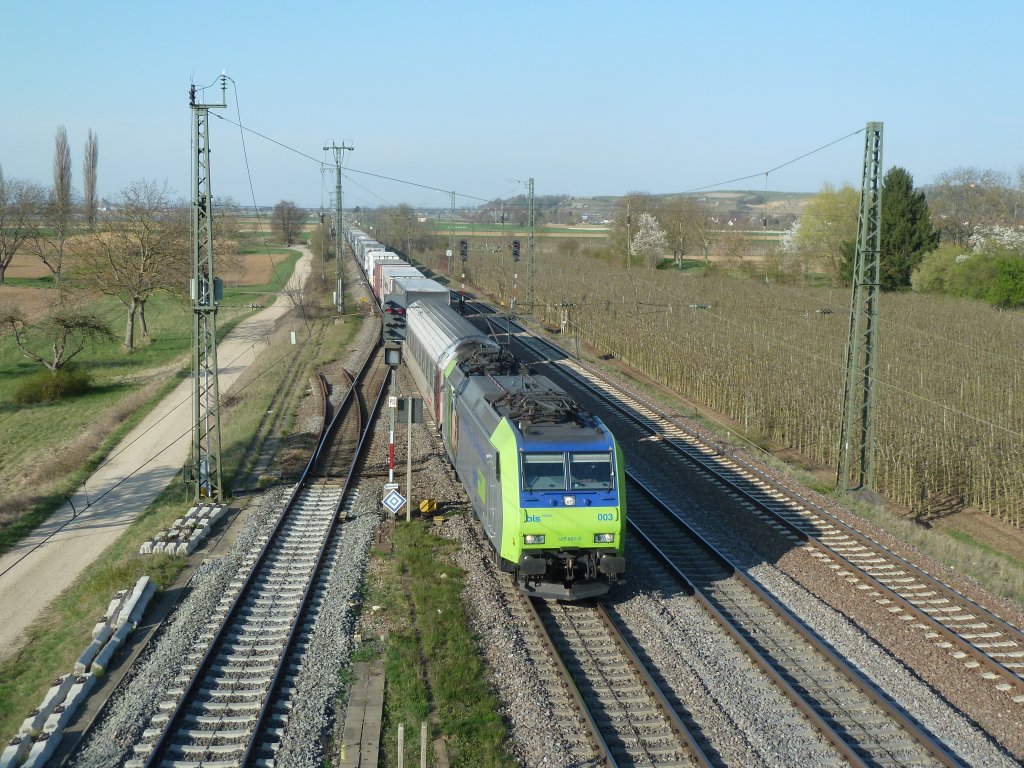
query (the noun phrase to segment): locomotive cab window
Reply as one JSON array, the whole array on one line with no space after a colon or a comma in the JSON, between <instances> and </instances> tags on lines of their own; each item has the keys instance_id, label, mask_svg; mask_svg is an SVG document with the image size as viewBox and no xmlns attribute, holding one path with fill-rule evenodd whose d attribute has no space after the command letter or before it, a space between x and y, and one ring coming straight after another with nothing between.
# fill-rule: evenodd
<instances>
[{"instance_id":1,"label":"locomotive cab window","mask_svg":"<svg viewBox=\"0 0 1024 768\"><path fill-rule=\"evenodd\" d=\"M614 486L613 464L611 460L611 454L607 452L599 453L580 453L570 453L571 490L611 490Z\"/></svg>"},{"instance_id":2,"label":"locomotive cab window","mask_svg":"<svg viewBox=\"0 0 1024 768\"><path fill-rule=\"evenodd\" d=\"M530 491L557 490L566 490L565 456L561 453L522 453L522 482L523 490Z\"/></svg>"}]
</instances>

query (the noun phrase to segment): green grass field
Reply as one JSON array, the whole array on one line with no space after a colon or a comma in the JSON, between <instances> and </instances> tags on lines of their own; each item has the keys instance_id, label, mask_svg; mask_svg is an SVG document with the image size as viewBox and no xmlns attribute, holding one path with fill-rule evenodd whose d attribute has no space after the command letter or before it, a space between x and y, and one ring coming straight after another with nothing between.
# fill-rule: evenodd
<instances>
[{"instance_id":1,"label":"green grass field","mask_svg":"<svg viewBox=\"0 0 1024 768\"><path fill-rule=\"evenodd\" d=\"M428 725L431 740L440 733L444 736L451 765L472 768L479 766L510 767L516 764L505 748L509 735L500 715L498 702L489 685L461 600L465 573L447 560L455 544L432 534L425 522L415 521L397 526L393 537L395 547L382 576L368 584L365 604L381 604L393 623L403 628L388 635L383 651L386 681L385 708L382 738L387 765L398 765L397 728L401 722L406 731L405 765L418 765L420 723L436 713L438 725ZM361 658L381 652L376 640L355 652Z\"/></svg>"}]
</instances>

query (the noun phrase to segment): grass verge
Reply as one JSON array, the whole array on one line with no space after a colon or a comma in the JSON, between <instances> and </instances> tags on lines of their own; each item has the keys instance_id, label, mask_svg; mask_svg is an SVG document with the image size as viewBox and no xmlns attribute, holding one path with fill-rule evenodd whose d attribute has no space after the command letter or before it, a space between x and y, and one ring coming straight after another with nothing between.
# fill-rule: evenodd
<instances>
[{"instance_id":1,"label":"grass verge","mask_svg":"<svg viewBox=\"0 0 1024 768\"><path fill-rule=\"evenodd\" d=\"M398 765L397 725L404 722L406 731L405 764L419 765L419 731L421 722L427 720L431 741L439 735L444 736L451 765L472 768L513 766L517 764L506 749L508 733L500 714L499 702L491 690L461 600L465 572L447 561L456 544L433 535L422 520L397 526L394 536L394 551L368 588L367 602L381 606L391 629L384 653L386 682L383 745L386 765ZM436 714L437 724L429 723L430 713ZM427 764L434 765L432 750Z\"/></svg>"},{"instance_id":2,"label":"grass verge","mask_svg":"<svg viewBox=\"0 0 1024 768\"><path fill-rule=\"evenodd\" d=\"M84 461L59 474L59 478L53 486L37 496L20 496L20 503L24 505L17 518L12 521L0 524L0 555L4 554L66 503L66 497L72 494L105 462L121 439L128 433L191 372L189 358L182 358L181 367L158 387L125 395L119 403L108 407L108 416L93 419L100 423L106 421L115 422L114 426ZM252 312L232 318L224 326L222 336L226 334Z\"/></svg>"}]
</instances>

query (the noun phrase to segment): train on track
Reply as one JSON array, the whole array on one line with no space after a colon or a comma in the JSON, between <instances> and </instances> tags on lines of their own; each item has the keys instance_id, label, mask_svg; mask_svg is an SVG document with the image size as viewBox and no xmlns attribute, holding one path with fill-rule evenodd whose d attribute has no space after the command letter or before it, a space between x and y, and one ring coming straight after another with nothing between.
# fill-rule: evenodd
<instances>
[{"instance_id":1,"label":"train on track","mask_svg":"<svg viewBox=\"0 0 1024 768\"><path fill-rule=\"evenodd\" d=\"M600 419L584 410L551 380L518 366L509 351L452 308L449 290L432 279L410 274L410 265L359 230L348 227L345 235L384 314L384 339L404 341L403 359L424 399L424 406L440 435L446 453L468 495L500 569L511 574L527 593L548 599L579 600L604 594L625 575L626 502L623 454L616 440Z\"/></svg>"}]
</instances>

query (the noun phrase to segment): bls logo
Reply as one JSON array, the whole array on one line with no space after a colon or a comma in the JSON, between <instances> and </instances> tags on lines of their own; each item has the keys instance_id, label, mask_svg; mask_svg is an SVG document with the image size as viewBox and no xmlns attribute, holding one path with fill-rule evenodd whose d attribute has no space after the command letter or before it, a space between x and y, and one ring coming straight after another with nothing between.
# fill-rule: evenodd
<instances>
[{"instance_id":1,"label":"bls logo","mask_svg":"<svg viewBox=\"0 0 1024 768\"><path fill-rule=\"evenodd\" d=\"M526 523L538 523L542 520L539 515L534 515L526 514Z\"/></svg>"}]
</instances>

